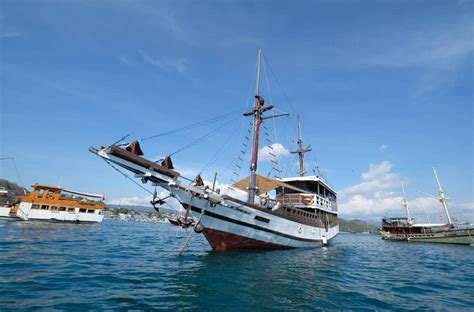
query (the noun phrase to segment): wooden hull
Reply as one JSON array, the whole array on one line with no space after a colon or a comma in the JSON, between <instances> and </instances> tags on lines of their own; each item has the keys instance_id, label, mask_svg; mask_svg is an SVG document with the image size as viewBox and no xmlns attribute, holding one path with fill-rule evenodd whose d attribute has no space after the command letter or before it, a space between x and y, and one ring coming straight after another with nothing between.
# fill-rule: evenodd
<instances>
[{"instance_id":1,"label":"wooden hull","mask_svg":"<svg viewBox=\"0 0 474 312\"><path fill-rule=\"evenodd\" d=\"M396 234L388 232L382 231L381 234L383 239L388 240L393 240L415 242L437 243L450 244L454 244L469 245L474 243L474 229L456 229L450 230L423 234Z\"/></svg>"},{"instance_id":2,"label":"wooden hull","mask_svg":"<svg viewBox=\"0 0 474 312\"><path fill-rule=\"evenodd\" d=\"M213 250L222 251L236 249L263 250L270 250L287 249L291 248L291 247L258 240L234 234L224 232L207 228L202 231L205 237L211 246Z\"/></svg>"}]
</instances>

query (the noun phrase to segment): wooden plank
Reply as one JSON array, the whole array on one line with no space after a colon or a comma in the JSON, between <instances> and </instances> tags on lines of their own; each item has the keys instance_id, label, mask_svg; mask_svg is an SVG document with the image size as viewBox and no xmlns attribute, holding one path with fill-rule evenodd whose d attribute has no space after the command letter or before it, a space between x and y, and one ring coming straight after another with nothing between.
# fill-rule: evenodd
<instances>
[{"instance_id":1,"label":"wooden plank","mask_svg":"<svg viewBox=\"0 0 474 312\"><path fill-rule=\"evenodd\" d=\"M109 153L117 157L131 162L135 164L149 169L155 171L159 173L175 179L179 177L180 173L176 171L167 168L156 163L134 154L130 152L115 145L113 145L108 148L109 149Z\"/></svg>"}]
</instances>

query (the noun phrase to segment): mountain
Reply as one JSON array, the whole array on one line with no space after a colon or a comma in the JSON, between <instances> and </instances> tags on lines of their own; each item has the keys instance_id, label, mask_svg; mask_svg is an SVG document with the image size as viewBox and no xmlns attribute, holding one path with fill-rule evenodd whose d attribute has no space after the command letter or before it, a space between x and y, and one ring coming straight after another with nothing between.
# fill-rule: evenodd
<instances>
[{"instance_id":1,"label":"mountain","mask_svg":"<svg viewBox=\"0 0 474 312\"><path fill-rule=\"evenodd\" d=\"M0 189L4 189L9 192L6 194L1 194L0 197L0 205L3 205L7 203L7 202L12 203L16 202L19 198L20 196L24 195L27 191L25 188L21 187L16 184L4 179L0 179Z\"/></svg>"},{"instance_id":2,"label":"mountain","mask_svg":"<svg viewBox=\"0 0 474 312\"><path fill-rule=\"evenodd\" d=\"M352 220L348 220L342 219L339 218L339 230L342 232L355 232L359 233L364 232L377 232L378 227L374 225L364 221L356 219Z\"/></svg>"},{"instance_id":3,"label":"mountain","mask_svg":"<svg viewBox=\"0 0 474 312\"><path fill-rule=\"evenodd\" d=\"M107 204L107 209L111 210L112 209L125 209L133 211L148 212L156 212L151 204L147 206L129 205L123 205ZM180 213L176 210L172 209L163 207L159 207L160 214L161 213L169 215L173 214L175 215Z\"/></svg>"}]
</instances>

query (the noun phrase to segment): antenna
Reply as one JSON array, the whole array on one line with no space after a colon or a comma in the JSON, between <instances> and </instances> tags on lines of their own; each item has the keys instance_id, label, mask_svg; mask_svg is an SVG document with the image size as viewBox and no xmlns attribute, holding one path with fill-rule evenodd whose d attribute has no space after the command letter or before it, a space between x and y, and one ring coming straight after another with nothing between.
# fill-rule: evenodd
<instances>
[{"instance_id":1,"label":"antenna","mask_svg":"<svg viewBox=\"0 0 474 312\"><path fill-rule=\"evenodd\" d=\"M437 183L439 187L439 198L438 198L442 205L445 211L447 218L449 224L452 225L452 221L450 216L446 201L446 198L437 174L435 167L433 167L433 172L435 176Z\"/></svg>"}]
</instances>

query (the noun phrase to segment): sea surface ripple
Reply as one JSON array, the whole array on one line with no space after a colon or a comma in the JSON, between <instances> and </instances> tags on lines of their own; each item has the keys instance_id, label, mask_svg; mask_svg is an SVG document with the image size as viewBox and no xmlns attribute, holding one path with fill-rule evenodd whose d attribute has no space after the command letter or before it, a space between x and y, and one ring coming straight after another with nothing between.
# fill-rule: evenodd
<instances>
[{"instance_id":1,"label":"sea surface ripple","mask_svg":"<svg viewBox=\"0 0 474 312\"><path fill-rule=\"evenodd\" d=\"M464 246L408 243L384 241L377 235L339 234L328 247L279 251L237 252L212 252L202 235L194 234L184 256L178 258L177 254L190 232L168 224L109 221L99 224L71 224L0 221L0 310L34 309L59 310L141 310L159 309L240 311L245 310L321 310L334 309L357 310L472 310L474 306L474 247Z\"/></svg>"}]
</instances>

